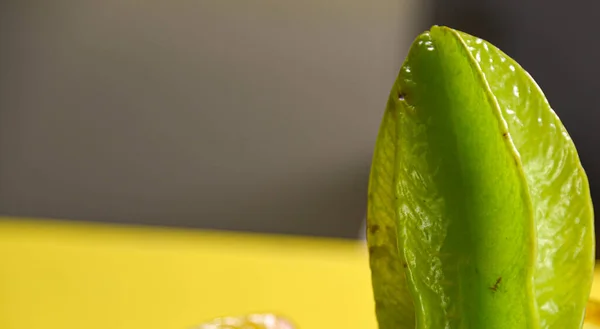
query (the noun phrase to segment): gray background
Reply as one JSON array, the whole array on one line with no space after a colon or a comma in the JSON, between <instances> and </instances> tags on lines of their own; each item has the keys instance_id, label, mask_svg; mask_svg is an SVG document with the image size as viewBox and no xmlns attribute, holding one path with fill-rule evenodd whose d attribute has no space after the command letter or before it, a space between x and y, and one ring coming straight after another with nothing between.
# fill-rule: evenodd
<instances>
[{"instance_id":1,"label":"gray background","mask_svg":"<svg viewBox=\"0 0 600 329\"><path fill-rule=\"evenodd\" d=\"M357 237L365 212L366 190L371 153L388 92L413 37L433 24L448 25L490 40L522 64L538 81L575 141L589 178L593 196L600 195L600 145L599 37L600 2L592 0L375 0L292 1L288 0L204 0L195 1L71 0L13 0L0 2L0 214L52 218L348 237Z\"/></svg>"},{"instance_id":2,"label":"gray background","mask_svg":"<svg viewBox=\"0 0 600 329\"><path fill-rule=\"evenodd\" d=\"M413 37L419 32L424 13L424 3L417 0L251 1L236 0L166 1L105 0L101 1L7 1L0 3L0 212L6 215L243 230L348 237L357 237L365 211L365 196L372 149L389 90Z\"/></svg>"}]
</instances>

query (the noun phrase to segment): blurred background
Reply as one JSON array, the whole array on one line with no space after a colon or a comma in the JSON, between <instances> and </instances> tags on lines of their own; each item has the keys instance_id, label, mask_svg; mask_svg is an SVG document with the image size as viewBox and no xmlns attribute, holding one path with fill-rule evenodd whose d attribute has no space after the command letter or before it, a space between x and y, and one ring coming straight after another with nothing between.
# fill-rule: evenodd
<instances>
[{"instance_id":1,"label":"blurred background","mask_svg":"<svg viewBox=\"0 0 600 329\"><path fill-rule=\"evenodd\" d=\"M502 0L392 0L358 1L354 0L308 1L268 0L134 1L130 0L74 1L1 1L0 6L0 214L5 215L320 236L359 238L365 213L367 181L372 149L390 88L413 38L432 24L447 25L487 39L516 59L535 77L576 142L596 200L600 195L599 104L600 45L595 24L600 8L598 1Z\"/></svg>"}]
</instances>

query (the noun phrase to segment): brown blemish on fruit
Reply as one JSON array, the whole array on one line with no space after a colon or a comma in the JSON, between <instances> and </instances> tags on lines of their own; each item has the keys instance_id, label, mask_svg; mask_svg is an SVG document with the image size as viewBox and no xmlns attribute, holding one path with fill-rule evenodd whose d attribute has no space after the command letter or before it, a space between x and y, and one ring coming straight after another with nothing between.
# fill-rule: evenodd
<instances>
[{"instance_id":1,"label":"brown blemish on fruit","mask_svg":"<svg viewBox=\"0 0 600 329\"><path fill-rule=\"evenodd\" d=\"M374 233L378 232L380 228L379 225L375 224L371 224L373 225L369 225L368 228L370 233Z\"/></svg>"},{"instance_id":2,"label":"brown blemish on fruit","mask_svg":"<svg viewBox=\"0 0 600 329\"><path fill-rule=\"evenodd\" d=\"M387 247L382 246L378 245L380 246L370 246L368 249L369 253L373 258L373 255L378 254L387 254L390 252L385 248Z\"/></svg>"},{"instance_id":3,"label":"brown blemish on fruit","mask_svg":"<svg viewBox=\"0 0 600 329\"><path fill-rule=\"evenodd\" d=\"M498 277L498 278L494 284L494 285L490 287L488 288L494 292L497 292L499 286L502 280L502 277Z\"/></svg>"}]
</instances>

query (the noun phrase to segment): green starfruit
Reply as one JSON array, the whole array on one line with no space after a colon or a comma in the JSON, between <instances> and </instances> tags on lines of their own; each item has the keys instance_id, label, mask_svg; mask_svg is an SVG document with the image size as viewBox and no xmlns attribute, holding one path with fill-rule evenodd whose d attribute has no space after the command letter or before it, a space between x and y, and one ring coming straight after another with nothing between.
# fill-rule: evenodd
<instances>
[{"instance_id":1,"label":"green starfruit","mask_svg":"<svg viewBox=\"0 0 600 329\"><path fill-rule=\"evenodd\" d=\"M377 317L380 329L451 329L460 328L483 329L581 329L593 275L594 261L593 211L587 179L573 142L538 86L527 72L512 59L488 42L449 28L435 26L415 40L391 91L380 129L373 158L368 195L368 227L367 234Z\"/></svg>"}]
</instances>

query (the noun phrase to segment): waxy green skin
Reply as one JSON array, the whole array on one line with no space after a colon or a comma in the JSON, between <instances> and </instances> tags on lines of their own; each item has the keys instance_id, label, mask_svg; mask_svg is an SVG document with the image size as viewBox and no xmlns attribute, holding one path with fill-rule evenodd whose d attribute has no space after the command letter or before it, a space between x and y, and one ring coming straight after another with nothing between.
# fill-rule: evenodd
<instances>
[{"instance_id":1,"label":"waxy green skin","mask_svg":"<svg viewBox=\"0 0 600 329\"><path fill-rule=\"evenodd\" d=\"M568 329L581 327L593 276L594 256L593 213L587 179L572 141L536 83L516 62L487 42L464 33L444 27L434 27L416 39L392 89L377 141L370 178L368 216L368 238L376 311L380 329L418 328L423 329L478 328L495 329Z\"/></svg>"}]
</instances>

